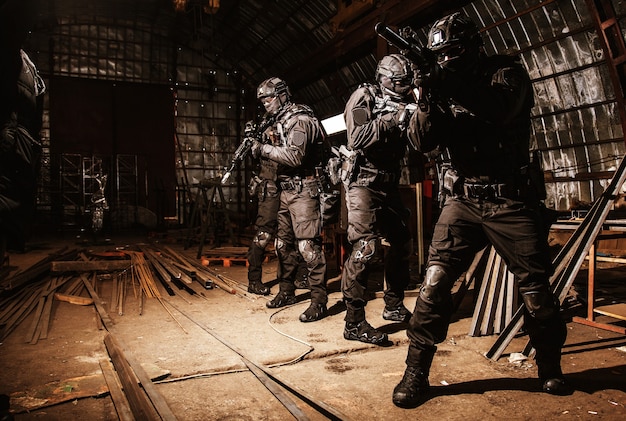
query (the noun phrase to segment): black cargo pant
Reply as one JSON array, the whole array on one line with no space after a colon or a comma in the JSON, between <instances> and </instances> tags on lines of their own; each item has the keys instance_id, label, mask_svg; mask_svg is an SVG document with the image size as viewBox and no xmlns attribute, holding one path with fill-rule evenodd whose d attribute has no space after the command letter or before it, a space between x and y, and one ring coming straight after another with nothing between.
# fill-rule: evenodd
<instances>
[{"instance_id":1,"label":"black cargo pant","mask_svg":"<svg viewBox=\"0 0 626 421\"><path fill-rule=\"evenodd\" d=\"M401 200L397 183L383 183L364 186L353 183L347 188L346 201L348 213L348 227L347 232L348 240L352 246L352 251L346 260L343 268L341 287L347 309L345 321L355 323L365 320L365 311L367 286L369 275L370 263L382 236L391 244L384 263L384 277L387 284L384 295L385 305L392 307L403 305L404 291L410 280L409 261L412 245L412 239L406 223L409 213Z\"/></svg>"},{"instance_id":2,"label":"black cargo pant","mask_svg":"<svg viewBox=\"0 0 626 421\"><path fill-rule=\"evenodd\" d=\"M538 207L529 207L522 202L509 200L484 201L462 197L458 198L451 197L447 199L435 227L429 251L428 266L438 265L447 273L447 285L438 285L440 294L446 294L439 304L432 305L419 296L407 332L410 343L406 362L408 366L418 366L428 372L437 344L445 340L452 313L451 287L462 273L467 270L477 252L489 244L493 245L518 281L520 292L531 292L545 288L553 271L547 240L547 231ZM525 328L536 351L537 366L560 367L561 350L566 338L566 325L557 311L547 320L538 320L525 313Z\"/></svg>"},{"instance_id":3,"label":"black cargo pant","mask_svg":"<svg viewBox=\"0 0 626 421\"><path fill-rule=\"evenodd\" d=\"M277 229L277 215L280 203L279 192L274 181L266 180L261 185L257 186L258 209L255 223L256 233L247 253L248 267L248 279L250 283L262 282L262 264L265 258L266 247L275 237Z\"/></svg>"},{"instance_id":4,"label":"black cargo pant","mask_svg":"<svg viewBox=\"0 0 626 421\"><path fill-rule=\"evenodd\" d=\"M280 271L282 275L279 285L280 292L292 295L295 291L295 281L300 263L303 259L308 269L308 277L312 303L326 304L328 300L326 288L326 259L322 247L322 223L318 183L318 180L306 180L298 182L296 188L283 188L280 194L280 205L278 213L278 222L277 241L276 245Z\"/></svg>"}]
</instances>

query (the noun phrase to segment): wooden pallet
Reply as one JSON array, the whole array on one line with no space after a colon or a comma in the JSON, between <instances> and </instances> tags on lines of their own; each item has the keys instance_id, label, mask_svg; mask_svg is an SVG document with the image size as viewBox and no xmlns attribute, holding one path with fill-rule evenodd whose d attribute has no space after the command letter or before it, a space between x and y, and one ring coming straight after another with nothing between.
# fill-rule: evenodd
<instances>
[{"instance_id":1,"label":"wooden pallet","mask_svg":"<svg viewBox=\"0 0 626 421\"><path fill-rule=\"evenodd\" d=\"M248 268L249 264L246 257L242 257L238 256L236 257L214 256L204 256L201 258L203 265L208 266L215 266L217 265L225 267L230 267L236 264L240 265L244 264ZM271 256L267 255L266 256L263 263L269 262Z\"/></svg>"},{"instance_id":2,"label":"wooden pallet","mask_svg":"<svg viewBox=\"0 0 626 421\"><path fill-rule=\"evenodd\" d=\"M245 264L247 268L249 264L246 257L227 257L203 256L202 259L203 264L207 266L211 266L220 265L224 267L230 267L234 264Z\"/></svg>"}]
</instances>

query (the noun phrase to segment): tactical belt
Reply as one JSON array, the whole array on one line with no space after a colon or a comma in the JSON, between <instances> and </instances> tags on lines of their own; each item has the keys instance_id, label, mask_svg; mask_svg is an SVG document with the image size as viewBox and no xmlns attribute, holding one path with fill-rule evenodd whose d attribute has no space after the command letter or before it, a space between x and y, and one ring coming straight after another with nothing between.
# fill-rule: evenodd
<instances>
[{"instance_id":1,"label":"tactical belt","mask_svg":"<svg viewBox=\"0 0 626 421\"><path fill-rule=\"evenodd\" d=\"M297 181L290 180L288 181L283 181L278 183L280 187L281 190L288 190L286 191L292 190L296 190L301 188L302 184L301 180L295 180Z\"/></svg>"},{"instance_id":2,"label":"tactical belt","mask_svg":"<svg viewBox=\"0 0 626 421\"><path fill-rule=\"evenodd\" d=\"M361 175L364 177L374 177L374 182L383 183L391 183L399 180L399 175L395 172L390 172L367 167L361 167L359 173Z\"/></svg>"},{"instance_id":3,"label":"tactical belt","mask_svg":"<svg viewBox=\"0 0 626 421\"><path fill-rule=\"evenodd\" d=\"M519 196L519 192L515 189L511 188L511 186L506 184L483 184L463 183L464 194L469 198L485 200L491 200L504 197L513 198Z\"/></svg>"},{"instance_id":4,"label":"tactical belt","mask_svg":"<svg viewBox=\"0 0 626 421\"><path fill-rule=\"evenodd\" d=\"M302 191L302 186L308 184L313 183L317 185L317 180L313 177L307 177L306 179L294 178L290 180L277 182L277 184L281 190L290 191Z\"/></svg>"}]
</instances>

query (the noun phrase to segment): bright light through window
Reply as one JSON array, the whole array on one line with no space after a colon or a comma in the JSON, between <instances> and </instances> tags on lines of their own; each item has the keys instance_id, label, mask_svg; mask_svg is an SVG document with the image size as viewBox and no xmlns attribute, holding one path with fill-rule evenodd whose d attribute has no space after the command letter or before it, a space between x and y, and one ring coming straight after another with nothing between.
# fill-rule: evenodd
<instances>
[{"instance_id":1,"label":"bright light through window","mask_svg":"<svg viewBox=\"0 0 626 421\"><path fill-rule=\"evenodd\" d=\"M330 135L341 132L346 130L345 120L344 122L343 114L338 114L338 115L322 120L321 122L327 134Z\"/></svg>"}]
</instances>

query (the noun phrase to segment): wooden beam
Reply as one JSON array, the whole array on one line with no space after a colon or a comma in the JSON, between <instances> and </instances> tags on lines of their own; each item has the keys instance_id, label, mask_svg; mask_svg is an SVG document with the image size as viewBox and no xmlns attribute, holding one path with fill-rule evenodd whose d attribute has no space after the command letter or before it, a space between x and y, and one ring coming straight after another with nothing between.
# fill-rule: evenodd
<instances>
[{"instance_id":1,"label":"wooden beam","mask_svg":"<svg viewBox=\"0 0 626 421\"><path fill-rule=\"evenodd\" d=\"M377 35L374 29L375 24L380 21L396 26L409 24L420 27L428 24L448 13L472 2L470 1L435 0L415 1L390 0L383 3L371 13L349 25L327 43L321 46L300 62L286 69L284 75L295 91L300 86L306 86L317 80L326 78L328 74L332 73L341 67L354 62L355 57L362 56L368 53L376 54ZM309 64L316 63L315 67Z\"/></svg>"},{"instance_id":2,"label":"wooden beam","mask_svg":"<svg viewBox=\"0 0 626 421\"><path fill-rule=\"evenodd\" d=\"M108 331L113 326L113 322L110 318L99 297L91 283L84 274L80 275L92 299L102 322Z\"/></svg>"},{"instance_id":3,"label":"wooden beam","mask_svg":"<svg viewBox=\"0 0 626 421\"><path fill-rule=\"evenodd\" d=\"M154 421L160 421L161 419L145 393L142 390L129 363L126 359L118 343L110 333L103 339L114 366L117 372L124 391L134 416L137 420Z\"/></svg>"},{"instance_id":4,"label":"wooden beam","mask_svg":"<svg viewBox=\"0 0 626 421\"><path fill-rule=\"evenodd\" d=\"M100 359L100 366L103 374L120 421L134 421L135 419L132 413L128 400L123 391L120 382L120 380L113 368L112 363L106 359Z\"/></svg>"},{"instance_id":5,"label":"wooden beam","mask_svg":"<svg viewBox=\"0 0 626 421\"><path fill-rule=\"evenodd\" d=\"M130 260L113 261L97 260L92 261L55 261L51 262L51 272L62 272L71 271L78 272L101 271L112 271L129 269L131 264Z\"/></svg>"}]
</instances>

